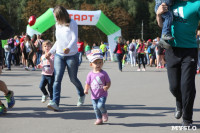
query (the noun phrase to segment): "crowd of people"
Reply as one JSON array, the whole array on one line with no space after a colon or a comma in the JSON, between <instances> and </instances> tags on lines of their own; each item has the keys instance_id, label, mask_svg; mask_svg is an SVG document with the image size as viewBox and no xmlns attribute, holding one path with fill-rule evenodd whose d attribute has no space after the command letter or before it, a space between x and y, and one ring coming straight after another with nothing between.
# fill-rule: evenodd
<instances>
[{"instance_id":1,"label":"crowd of people","mask_svg":"<svg viewBox=\"0 0 200 133\"><path fill-rule=\"evenodd\" d=\"M45 41L41 39L41 35L37 34L39 35L34 34L32 37L32 39L30 36L23 33L22 34L21 36L14 36L14 38L9 38L7 42L4 47L4 53L5 57L4 62L4 67L7 67L6 71L10 71L12 65L16 66L23 65L21 66L25 68L23 69L35 71L36 70L36 66L40 63L40 59L42 54L42 42ZM30 69L30 64L32 67L32 69Z\"/></svg>"},{"instance_id":2,"label":"crowd of people","mask_svg":"<svg viewBox=\"0 0 200 133\"><path fill-rule=\"evenodd\" d=\"M78 99L77 106L82 106L84 103L86 93L87 95L90 88L92 94L91 98L96 118L95 124L98 125L108 120L108 115L105 104L107 97L107 92L111 85L111 81L107 73L102 68L103 64L107 57L105 57L109 50L106 44L102 42L100 46L94 43L92 49L87 44L85 47L86 54L92 68L92 71L87 76L85 90L77 77L78 69L82 62L82 55L85 44L78 39L78 28L77 24L69 15L65 8L61 6L56 6L53 11L56 21L56 41L54 45L48 40L42 40L40 35L33 35L32 39L29 35L16 36L13 38L8 39L7 44L4 48L5 58L5 63L1 61L3 60L1 55L0 66L6 65L8 71L10 71L12 65L22 65L25 70L30 70L35 71L37 67L42 69L42 76L40 86L42 93L42 98L41 102L45 102L50 94L50 100L47 106L50 110L58 111L59 109L61 89L61 84L66 67L67 69L70 80L76 88L78 95ZM183 118L183 126L192 126L193 105L196 93L195 82L196 69L199 72L198 56L197 43L200 39L200 33L198 30L195 41L195 31L197 28L198 23L194 26L193 22L199 22L200 18L200 13L193 10L189 10L187 4L196 8L196 5L200 6L200 2L192 3L187 0L181 0L175 3L175 4L185 9L188 13L185 17L188 24L182 22L177 19L173 20L173 21L177 22L172 25L176 27L171 33L176 38L170 39L166 39L171 47L170 49L164 49L160 44L160 38L144 40L140 39L132 39L131 43L128 41L124 41L123 37L119 37L114 51L110 51L115 54L118 61L118 67L121 72L126 63L130 63L132 67L138 66L137 71L146 71L146 65L160 69L167 67L167 71L169 82L170 90L176 99L175 118L178 119ZM0 88L5 94L9 108L13 107L15 103L13 91L7 89L6 84L2 81L0 81ZM159 26L162 27L163 23L162 14L168 11L166 3L161 3L156 10L156 18ZM0 113L6 113L6 106L0 101ZM164 37L169 37L169 33L163 35L161 39ZM190 18L189 14L195 14L194 17ZM0 27L0 32L5 29L5 27ZM4 39L9 37L0 36L0 39ZM191 33L191 28L193 32L191 39L189 38ZM48 92L44 87L48 84ZM176 32L181 34L174 35L175 31ZM186 25L191 25L191 27L187 27ZM182 36L181 32L185 33ZM141 70L141 63L143 67Z\"/></svg>"},{"instance_id":3,"label":"crowd of people","mask_svg":"<svg viewBox=\"0 0 200 133\"><path fill-rule=\"evenodd\" d=\"M125 67L125 64L131 64L132 67L138 66L137 72L138 71L146 71L146 65L150 67L155 67L156 69L165 68L166 64L165 59L165 49L159 45L160 38L158 37L152 40L153 39L148 39L147 41L140 39L132 39L131 44L129 40L127 41L123 41L122 37L119 37L118 40L117 44L115 48L114 52L116 55L118 62L119 66L119 70L122 71L122 68ZM143 65L143 69L141 69L141 64Z\"/></svg>"}]
</instances>

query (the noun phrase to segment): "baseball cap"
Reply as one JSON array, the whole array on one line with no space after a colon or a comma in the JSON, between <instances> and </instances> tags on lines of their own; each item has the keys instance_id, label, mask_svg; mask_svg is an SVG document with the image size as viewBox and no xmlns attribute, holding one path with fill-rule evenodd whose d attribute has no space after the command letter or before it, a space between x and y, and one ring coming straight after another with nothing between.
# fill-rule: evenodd
<instances>
[{"instance_id":1,"label":"baseball cap","mask_svg":"<svg viewBox=\"0 0 200 133\"><path fill-rule=\"evenodd\" d=\"M149 39L147 40L150 42L153 40Z\"/></svg>"},{"instance_id":2,"label":"baseball cap","mask_svg":"<svg viewBox=\"0 0 200 133\"><path fill-rule=\"evenodd\" d=\"M87 55L87 57L89 61L89 62L93 62L98 59L103 59L103 55L100 49L92 49Z\"/></svg>"}]
</instances>

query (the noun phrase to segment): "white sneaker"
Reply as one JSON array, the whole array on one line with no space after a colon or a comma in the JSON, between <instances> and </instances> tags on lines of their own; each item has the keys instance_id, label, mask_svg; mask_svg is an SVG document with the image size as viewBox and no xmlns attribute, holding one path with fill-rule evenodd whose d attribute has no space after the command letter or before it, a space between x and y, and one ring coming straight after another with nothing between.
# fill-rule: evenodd
<instances>
[{"instance_id":1,"label":"white sneaker","mask_svg":"<svg viewBox=\"0 0 200 133\"><path fill-rule=\"evenodd\" d=\"M143 67L142 71L146 71L145 67L144 69Z\"/></svg>"},{"instance_id":2,"label":"white sneaker","mask_svg":"<svg viewBox=\"0 0 200 133\"><path fill-rule=\"evenodd\" d=\"M27 67L25 67L25 70L29 71L29 68Z\"/></svg>"},{"instance_id":3,"label":"white sneaker","mask_svg":"<svg viewBox=\"0 0 200 133\"><path fill-rule=\"evenodd\" d=\"M141 71L141 69L137 69L137 71Z\"/></svg>"},{"instance_id":4,"label":"white sneaker","mask_svg":"<svg viewBox=\"0 0 200 133\"><path fill-rule=\"evenodd\" d=\"M50 95L43 95L42 98L41 102L44 103L45 103L47 99L49 96Z\"/></svg>"},{"instance_id":5,"label":"white sneaker","mask_svg":"<svg viewBox=\"0 0 200 133\"><path fill-rule=\"evenodd\" d=\"M52 110L57 111L59 110L59 108L55 102L52 101L48 103L47 107Z\"/></svg>"},{"instance_id":6,"label":"white sneaker","mask_svg":"<svg viewBox=\"0 0 200 133\"><path fill-rule=\"evenodd\" d=\"M52 99L51 101L50 99L48 104L52 103Z\"/></svg>"},{"instance_id":7,"label":"white sneaker","mask_svg":"<svg viewBox=\"0 0 200 133\"><path fill-rule=\"evenodd\" d=\"M85 96L86 95L83 96L78 98L77 106L79 107L83 105L84 104Z\"/></svg>"}]
</instances>

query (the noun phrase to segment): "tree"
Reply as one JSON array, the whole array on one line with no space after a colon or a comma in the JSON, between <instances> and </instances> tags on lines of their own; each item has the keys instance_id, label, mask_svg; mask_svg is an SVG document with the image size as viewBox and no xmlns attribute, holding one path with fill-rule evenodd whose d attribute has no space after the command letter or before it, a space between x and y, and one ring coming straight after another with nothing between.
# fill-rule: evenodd
<instances>
[{"instance_id":1,"label":"tree","mask_svg":"<svg viewBox=\"0 0 200 133\"><path fill-rule=\"evenodd\" d=\"M19 35L23 32L25 32L29 17L33 15L37 17L41 16L47 9L55 7L57 5L63 5L66 9L83 10L102 10L105 15L112 21L122 29L122 35L125 39L130 40L133 38L141 38L141 24L143 20L144 26L144 39L154 38L161 35L161 28L159 28L156 21L156 17L154 9L155 4L155 0L0 0L0 9L1 13L9 23L15 29L15 33ZM79 36L81 36L83 40L89 40L91 43L94 42L106 41L107 38L106 35L94 26L79 26ZM44 33L44 38L52 40L54 30L54 26Z\"/></svg>"}]
</instances>

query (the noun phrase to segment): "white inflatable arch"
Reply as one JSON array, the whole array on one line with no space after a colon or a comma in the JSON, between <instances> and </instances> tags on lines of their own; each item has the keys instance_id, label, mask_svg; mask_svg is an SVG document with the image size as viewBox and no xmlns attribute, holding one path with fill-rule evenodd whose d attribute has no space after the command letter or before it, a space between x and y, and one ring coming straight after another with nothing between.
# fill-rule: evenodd
<instances>
[{"instance_id":1,"label":"white inflatable arch","mask_svg":"<svg viewBox=\"0 0 200 133\"><path fill-rule=\"evenodd\" d=\"M107 35L108 39L109 46L111 54L113 52L116 45L116 41L117 37L121 36L121 29L110 20L101 10L93 11L89 11L71 10L67 10L71 18L75 20L76 21L78 25L94 25ZM32 26L27 25L27 35L28 33L31 37L34 34L41 34L50 28L56 23L53 13L53 8L50 8L42 15L36 19L36 23ZM112 55L111 58L113 61Z\"/></svg>"}]
</instances>

